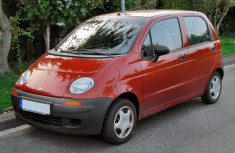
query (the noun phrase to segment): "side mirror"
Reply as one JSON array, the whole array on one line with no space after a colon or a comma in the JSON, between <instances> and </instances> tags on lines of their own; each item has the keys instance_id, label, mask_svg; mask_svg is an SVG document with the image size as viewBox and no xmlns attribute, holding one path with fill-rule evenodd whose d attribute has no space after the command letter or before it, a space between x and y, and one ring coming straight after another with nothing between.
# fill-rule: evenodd
<instances>
[{"instance_id":1,"label":"side mirror","mask_svg":"<svg viewBox=\"0 0 235 153\"><path fill-rule=\"evenodd\" d=\"M169 48L163 45L155 45L154 48L154 52L155 56L152 58L151 62L155 63L157 60L158 60L159 56L167 54L170 52Z\"/></svg>"}]
</instances>

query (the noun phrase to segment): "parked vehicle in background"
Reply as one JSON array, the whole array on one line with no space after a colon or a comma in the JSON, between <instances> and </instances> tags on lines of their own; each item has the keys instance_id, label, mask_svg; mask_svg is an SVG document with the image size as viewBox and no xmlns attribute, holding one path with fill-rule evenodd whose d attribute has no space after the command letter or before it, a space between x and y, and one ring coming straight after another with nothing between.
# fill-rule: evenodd
<instances>
[{"instance_id":1,"label":"parked vehicle in background","mask_svg":"<svg viewBox=\"0 0 235 153\"><path fill-rule=\"evenodd\" d=\"M120 144L126 142L132 135L136 126L137 121L153 114L197 96L201 96L203 101L208 104L212 104L218 101L222 87L223 72L221 43L212 25L205 15L199 12L189 11L167 10L151 10L147 11L135 11L120 13L112 13L98 16L90 19L80 25L74 30L55 48L47 52L34 63L19 79L16 83L12 93L12 102L16 117L26 123L44 129L71 134L93 135L102 133L101 134L105 140L115 144Z\"/></svg>"}]
</instances>

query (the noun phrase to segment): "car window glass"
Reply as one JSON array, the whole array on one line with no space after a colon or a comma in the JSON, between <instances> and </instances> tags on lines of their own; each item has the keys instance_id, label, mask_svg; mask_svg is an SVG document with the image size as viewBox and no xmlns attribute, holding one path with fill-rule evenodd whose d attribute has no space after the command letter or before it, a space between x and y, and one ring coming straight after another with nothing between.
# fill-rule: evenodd
<instances>
[{"instance_id":1,"label":"car window glass","mask_svg":"<svg viewBox=\"0 0 235 153\"><path fill-rule=\"evenodd\" d=\"M209 31L208 30L206 22L200 17L183 17L187 31L188 38L190 46L193 45L205 42L210 41Z\"/></svg>"},{"instance_id":2,"label":"car window glass","mask_svg":"<svg viewBox=\"0 0 235 153\"><path fill-rule=\"evenodd\" d=\"M156 23L152 26L151 31L152 40L153 46L158 45L163 45L169 48L171 52L172 52L178 49L182 48L182 42L181 33L178 20L177 18L171 18L169 19L163 20Z\"/></svg>"},{"instance_id":3,"label":"car window glass","mask_svg":"<svg viewBox=\"0 0 235 153\"><path fill-rule=\"evenodd\" d=\"M87 49L106 54L124 54L128 53L131 49L142 27L146 22L148 18L121 16L112 17L108 16L100 16L89 19L85 22L79 26L64 39L58 46L60 49L57 51L69 51L76 52L76 50L86 50L81 53L85 54L86 53L91 54L91 52L86 52Z\"/></svg>"},{"instance_id":4,"label":"car window glass","mask_svg":"<svg viewBox=\"0 0 235 153\"><path fill-rule=\"evenodd\" d=\"M153 56L153 52L150 39L149 32L145 39L144 44L143 42L141 54L142 58L149 57Z\"/></svg>"}]
</instances>

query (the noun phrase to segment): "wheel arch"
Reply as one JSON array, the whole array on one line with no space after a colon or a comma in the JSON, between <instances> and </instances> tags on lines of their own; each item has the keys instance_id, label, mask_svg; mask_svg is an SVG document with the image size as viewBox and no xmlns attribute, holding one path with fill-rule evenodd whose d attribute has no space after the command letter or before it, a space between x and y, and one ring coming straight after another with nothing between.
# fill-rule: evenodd
<instances>
[{"instance_id":1,"label":"wheel arch","mask_svg":"<svg viewBox=\"0 0 235 153\"><path fill-rule=\"evenodd\" d=\"M114 101L119 98L124 98L130 100L134 105L136 109L137 115L138 118L139 114L139 102L138 98L134 93L130 92L126 92L121 94L116 98L115 97Z\"/></svg>"},{"instance_id":2,"label":"wheel arch","mask_svg":"<svg viewBox=\"0 0 235 153\"><path fill-rule=\"evenodd\" d=\"M220 75L222 80L224 76L224 70L222 68L218 68L214 70L214 72L217 71Z\"/></svg>"},{"instance_id":3,"label":"wheel arch","mask_svg":"<svg viewBox=\"0 0 235 153\"><path fill-rule=\"evenodd\" d=\"M208 85L211 75L215 72L218 72L220 75L221 76L221 80L222 80L224 76L224 72L223 67L218 67L213 70L211 72L208 78L207 77L206 85L205 83L204 87L202 91L204 91L200 94L203 95L205 93L207 85Z\"/></svg>"}]
</instances>

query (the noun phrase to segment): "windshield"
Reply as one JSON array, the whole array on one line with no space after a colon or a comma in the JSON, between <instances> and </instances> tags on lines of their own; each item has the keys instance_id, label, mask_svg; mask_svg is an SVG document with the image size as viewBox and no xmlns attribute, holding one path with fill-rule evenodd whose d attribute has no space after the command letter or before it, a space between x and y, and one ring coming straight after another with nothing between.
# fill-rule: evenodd
<instances>
[{"instance_id":1,"label":"windshield","mask_svg":"<svg viewBox=\"0 0 235 153\"><path fill-rule=\"evenodd\" d=\"M97 54L114 55L118 55L128 53L131 49L133 43L136 39L141 28L146 22L148 18L134 17L120 17L122 16L114 17L109 17L103 16L105 17L96 17L88 20L80 26L79 26L64 40L56 47L56 50L60 52L72 53L83 54Z\"/></svg>"}]
</instances>

